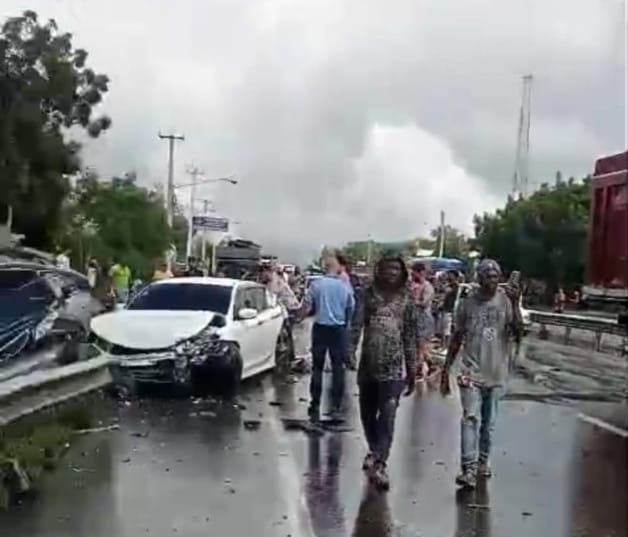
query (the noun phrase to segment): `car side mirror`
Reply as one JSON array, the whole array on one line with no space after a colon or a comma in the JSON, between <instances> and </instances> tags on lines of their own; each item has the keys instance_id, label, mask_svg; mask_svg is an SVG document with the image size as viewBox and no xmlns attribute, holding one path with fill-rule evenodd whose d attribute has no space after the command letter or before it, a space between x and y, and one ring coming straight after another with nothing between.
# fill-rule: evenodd
<instances>
[{"instance_id":1,"label":"car side mirror","mask_svg":"<svg viewBox=\"0 0 628 537\"><path fill-rule=\"evenodd\" d=\"M253 308L241 308L238 312L238 318L242 320L248 320L256 318L258 314L257 310Z\"/></svg>"}]
</instances>

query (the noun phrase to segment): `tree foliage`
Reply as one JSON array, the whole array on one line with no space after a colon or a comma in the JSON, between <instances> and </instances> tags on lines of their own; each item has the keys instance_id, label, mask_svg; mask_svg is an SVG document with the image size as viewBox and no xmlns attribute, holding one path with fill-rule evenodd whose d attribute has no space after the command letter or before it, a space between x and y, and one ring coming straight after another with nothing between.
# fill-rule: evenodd
<instances>
[{"instance_id":1,"label":"tree foliage","mask_svg":"<svg viewBox=\"0 0 628 537\"><path fill-rule=\"evenodd\" d=\"M419 250L430 250L433 255L438 255L438 239L441 231L437 228L430 233L430 238L421 237L402 241L391 242L365 241L356 241L347 243L341 250L352 261L367 260L370 251L371 260L377 259L384 252L396 254L406 258L415 256ZM454 227L446 225L445 230L444 257L465 257L469 251L469 241L463 233Z\"/></svg>"},{"instance_id":2,"label":"tree foliage","mask_svg":"<svg viewBox=\"0 0 628 537\"><path fill-rule=\"evenodd\" d=\"M78 180L64 211L64 232L60 238L60 242L71 249L75 263L80 267L89 256L95 256L103 262L108 263L114 260L124 261L132 268L134 273L146 277L151 274L155 260L162 257L173 237L167 223L164 201L160 194L145 189L138 186L132 174L106 182L100 180L93 174L87 174Z\"/></svg>"},{"instance_id":3,"label":"tree foliage","mask_svg":"<svg viewBox=\"0 0 628 537\"><path fill-rule=\"evenodd\" d=\"M105 75L96 73L86 65L87 54L86 50L73 48L71 34L60 32L54 20L40 23L35 12L26 10L22 16L9 18L0 31L0 206L13 208L15 230L26 235L27 244L42 247L48 247L60 224L62 201L69 192L68 174L76 173L80 165L79 156L80 144L67 138L71 128L84 129L91 137L96 137L112 123L107 116L94 118L93 110L108 90L109 78Z\"/></svg>"},{"instance_id":4,"label":"tree foliage","mask_svg":"<svg viewBox=\"0 0 628 537\"><path fill-rule=\"evenodd\" d=\"M504 208L493 214L476 215L474 220L476 237L475 244L483 255L497 259L507 271L515 269L522 271L525 276L544 279L553 286L560 284L565 286L578 285L584 280L585 254L589 206L589 178L578 182L572 178L566 182L559 179L552 188L546 184L528 198L514 201L510 199Z\"/></svg>"}]
</instances>

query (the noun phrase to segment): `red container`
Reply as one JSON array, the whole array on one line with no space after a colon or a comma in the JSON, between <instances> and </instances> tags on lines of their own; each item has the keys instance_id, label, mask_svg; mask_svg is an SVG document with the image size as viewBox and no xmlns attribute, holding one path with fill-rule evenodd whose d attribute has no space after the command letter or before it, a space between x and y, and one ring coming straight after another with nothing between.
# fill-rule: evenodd
<instances>
[{"instance_id":1,"label":"red container","mask_svg":"<svg viewBox=\"0 0 628 537\"><path fill-rule=\"evenodd\" d=\"M622 153L597 159L591 185L591 207L588 238L587 283L583 290L586 300L612 302L622 304L628 303L628 151Z\"/></svg>"}]
</instances>

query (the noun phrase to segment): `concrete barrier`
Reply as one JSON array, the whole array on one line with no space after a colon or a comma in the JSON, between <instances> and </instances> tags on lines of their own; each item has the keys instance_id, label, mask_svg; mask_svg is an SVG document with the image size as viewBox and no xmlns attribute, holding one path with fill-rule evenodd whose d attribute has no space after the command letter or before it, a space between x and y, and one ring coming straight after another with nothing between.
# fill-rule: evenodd
<instances>
[{"instance_id":1,"label":"concrete barrier","mask_svg":"<svg viewBox=\"0 0 628 537\"><path fill-rule=\"evenodd\" d=\"M0 382L0 426L4 426L21 418L102 388L110 384L112 380L109 370L109 359L102 357L98 357L78 362L68 365L33 371L26 374L16 376Z\"/></svg>"}]
</instances>

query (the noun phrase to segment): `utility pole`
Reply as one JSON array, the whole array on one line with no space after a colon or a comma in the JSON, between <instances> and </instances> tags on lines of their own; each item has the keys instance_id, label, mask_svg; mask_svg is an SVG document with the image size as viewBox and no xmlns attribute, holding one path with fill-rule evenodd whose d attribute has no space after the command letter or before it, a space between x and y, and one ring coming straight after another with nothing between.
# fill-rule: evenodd
<instances>
[{"instance_id":1,"label":"utility pole","mask_svg":"<svg viewBox=\"0 0 628 537\"><path fill-rule=\"evenodd\" d=\"M165 135L160 132L158 135L160 139L167 139L169 143L168 177L167 181L166 198L167 221L170 228L173 228L174 208L174 145L175 141L182 141L186 138L182 135L169 134Z\"/></svg>"},{"instance_id":2,"label":"utility pole","mask_svg":"<svg viewBox=\"0 0 628 537\"><path fill-rule=\"evenodd\" d=\"M441 210L440 215L440 223L439 246L439 257L442 258L444 253L445 233L445 212Z\"/></svg>"},{"instance_id":3,"label":"utility pole","mask_svg":"<svg viewBox=\"0 0 628 537\"><path fill-rule=\"evenodd\" d=\"M513 177L512 196L515 200L521 195L525 196L528 192L529 172L530 127L531 121L531 101L533 78L533 74L523 76L522 99L520 110L518 128L517 143L515 161L515 168Z\"/></svg>"},{"instance_id":4,"label":"utility pole","mask_svg":"<svg viewBox=\"0 0 628 537\"><path fill-rule=\"evenodd\" d=\"M186 259L191 257L192 253L192 247L194 230L193 225L195 202L195 197L197 181L198 176L205 173L197 167L194 166L189 168L187 172L192 179L190 187L190 198L189 219L186 249Z\"/></svg>"}]
</instances>

